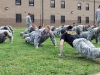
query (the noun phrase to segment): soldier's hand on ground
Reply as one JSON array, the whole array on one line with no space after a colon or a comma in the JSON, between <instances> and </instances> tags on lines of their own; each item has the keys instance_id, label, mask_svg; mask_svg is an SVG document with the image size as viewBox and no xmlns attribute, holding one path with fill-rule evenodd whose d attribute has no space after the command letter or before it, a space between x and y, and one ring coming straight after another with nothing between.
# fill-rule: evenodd
<instances>
[{"instance_id":1,"label":"soldier's hand on ground","mask_svg":"<svg viewBox=\"0 0 100 75\"><path fill-rule=\"evenodd\" d=\"M61 56L63 55L59 54L57 55Z\"/></svg>"},{"instance_id":2,"label":"soldier's hand on ground","mask_svg":"<svg viewBox=\"0 0 100 75\"><path fill-rule=\"evenodd\" d=\"M57 45L54 46L57 47Z\"/></svg>"},{"instance_id":3,"label":"soldier's hand on ground","mask_svg":"<svg viewBox=\"0 0 100 75\"><path fill-rule=\"evenodd\" d=\"M34 48L38 49L38 45L37 47Z\"/></svg>"}]
</instances>

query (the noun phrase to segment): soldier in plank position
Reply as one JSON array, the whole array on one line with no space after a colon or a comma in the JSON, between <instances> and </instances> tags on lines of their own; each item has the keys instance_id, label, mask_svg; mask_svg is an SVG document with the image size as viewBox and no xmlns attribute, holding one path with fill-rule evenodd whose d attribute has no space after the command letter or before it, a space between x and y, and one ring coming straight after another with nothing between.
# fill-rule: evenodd
<instances>
[{"instance_id":1,"label":"soldier in plank position","mask_svg":"<svg viewBox=\"0 0 100 75\"><path fill-rule=\"evenodd\" d=\"M62 54L63 49L63 45L65 41L66 42L72 46L75 50L83 55L88 57L91 58L99 58L100 56L100 48L96 48L90 41L83 38L79 38L79 37L76 33L71 31L67 31L63 29L62 28L61 33L62 33L60 41L60 54L57 55L61 56L63 53Z\"/></svg>"}]
</instances>

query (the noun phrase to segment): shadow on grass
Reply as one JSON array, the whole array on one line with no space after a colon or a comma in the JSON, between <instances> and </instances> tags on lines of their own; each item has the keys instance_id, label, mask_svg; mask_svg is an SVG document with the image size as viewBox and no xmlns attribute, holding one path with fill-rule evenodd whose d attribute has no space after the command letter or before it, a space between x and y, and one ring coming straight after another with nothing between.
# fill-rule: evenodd
<instances>
[{"instance_id":1,"label":"shadow on grass","mask_svg":"<svg viewBox=\"0 0 100 75\"><path fill-rule=\"evenodd\" d=\"M63 58L64 56L64 59L68 59L66 58L73 60L79 60L89 62L93 63L100 64L100 58L94 58L96 59L86 57L86 56L81 55L83 54L76 53L75 54L71 55L73 54L67 54L62 57Z\"/></svg>"}]
</instances>

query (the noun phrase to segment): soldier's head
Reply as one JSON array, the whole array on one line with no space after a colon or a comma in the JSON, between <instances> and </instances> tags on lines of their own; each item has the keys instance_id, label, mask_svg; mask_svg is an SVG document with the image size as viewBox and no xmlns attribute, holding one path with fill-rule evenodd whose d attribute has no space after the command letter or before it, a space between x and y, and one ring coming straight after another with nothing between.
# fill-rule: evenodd
<instances>
[{"instance_id":1,"label":"soldier's head","mask_svg":"<svg viewBox=\"0 0 100 75\"><path fill-rule=\"evenodd\" d=\"M39 29L43 28L42 27L41 24L38 28Z\"/></svg>"},{"instance_id":2,"label":"soldier's head","mask_svg":"<svg viewBox=\"0 0 100 75\"><path fill-rule=\"evenodd\" d=\"M67 30L72 31L70 30L74 27L70 25L67 27Z\"/></svg>"},{"instance_id":3,"label":"soldier's head","mask_svg":"<svg viewBox=\"0 0 100 75\"><path fill-rule=\"evenodd\" d=\"M4 30L8 30L8 29L5 25Z\"/></svg>"},{"instance_id":4,"label":"soldier's head","mask_svg":"<svg viewBox=\"0 0 100 75\"><path fill-rule=\"evenodd\" d=\"M47 25L45 28L44 32L47 34L50 33L51 27L50 29L50 25Z\"/></svg>"},{"instance_id":5,"label":"soldier's head","mask_svg":"<svg viewBox=\"0 0 100 75\"><path fill-rule=\"evenodd\" d=\"M28 13L29 16L32 16L30 15L32 14Z\"/></svg>"},{"instance_id":6,"label":"soldier's head","mask_svg":"<svg viewBox=\"0 0 100 75\"><path fill-rule=\"evenodd\" d=\"M97 7L100 8L100 5Z\"/></svg>"},{"instance_id":7,"label":"soldier's head","mask_svg":"<svg viewBox=\"0 0 100 75\"><path fill-rule=\"evenodd\" d=\"M33 27L32 28L35 30L37 27L35 24L31 26Z\"/></svg>"},{"instance_id":8,"label":"soldier's head","mask_svg":"<svg viewBox=\"0 0 100 75\"><path fill-rule=\"evenodd\" d=\"M73 26L76 26L75 22L74 21Z\"/></svg>"},{"instance_id":9,"label":"soldier's head","mask_svg":"<svg viewBox=\"0 0 100 75\"><path fill-rule=\"evenodd\" d=\"M99 33L100 31L100 26L98 29Z\"/></svg>"},{"instance_id":10,"label":"soldier's head","mask_svg":"<svg viewBox=\"0 0 100 75\"><path fill-rule=\"evenodd\" d=\"M84 30L87 30L89 27L89 25L85 25L84 28Z\"/></svg>"},{"instance_id":11,"label":"soldier's head","mask_svg":"<svg viewBox=\"0 0 100 75\"><path fill-rule=\"evenodd\" d=\"M37 30L36 29L36 25L32 25L31 30L30 28L30 32Z\"/></svg>"},{"instance_id":12,"label":"soldier's head","mask_svg":"<svg viewBox=\"0 0 100 75\"><path fill-rule=\"evenodd\" d=\"M6 37L8 36L8 34L5 30L5 32L3 32L3 36Z\"/></svg>"},{"instance_id":13,"label":"soldier's head","mask_svg":"<svg viewBox=\"0 0 100 75\"><path fill-rule=\"evenodd\" d=\"M97 26L96 24L93 25L95 29Z\"/></svg>"},{"instance_id":14,"label":"soldier's head","mask_svg":"<svg viewBox=\"0 0 100 75\"><path fill-rule=\"evenodd\" d=\"M64 27L61 31L61 35L62 34L66 32L66 29Z\"/></svg>"}]
</instances>

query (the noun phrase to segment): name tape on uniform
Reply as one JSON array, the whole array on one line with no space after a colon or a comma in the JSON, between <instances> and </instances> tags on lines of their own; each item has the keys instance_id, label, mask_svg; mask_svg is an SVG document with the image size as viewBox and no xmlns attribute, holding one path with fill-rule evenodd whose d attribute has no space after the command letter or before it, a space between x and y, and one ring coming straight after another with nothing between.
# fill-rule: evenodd
<instances>
[{"instance_id":1,"label":"name tape on uniform","mask_svg":"<svg viewBox=\"0 0 100 75\"><path fill-rule=\"evenodd\" d=\"M78 34L74 31L67 31L66 30L67 34L75 35Z\"/></svg>"}]
</instances>

